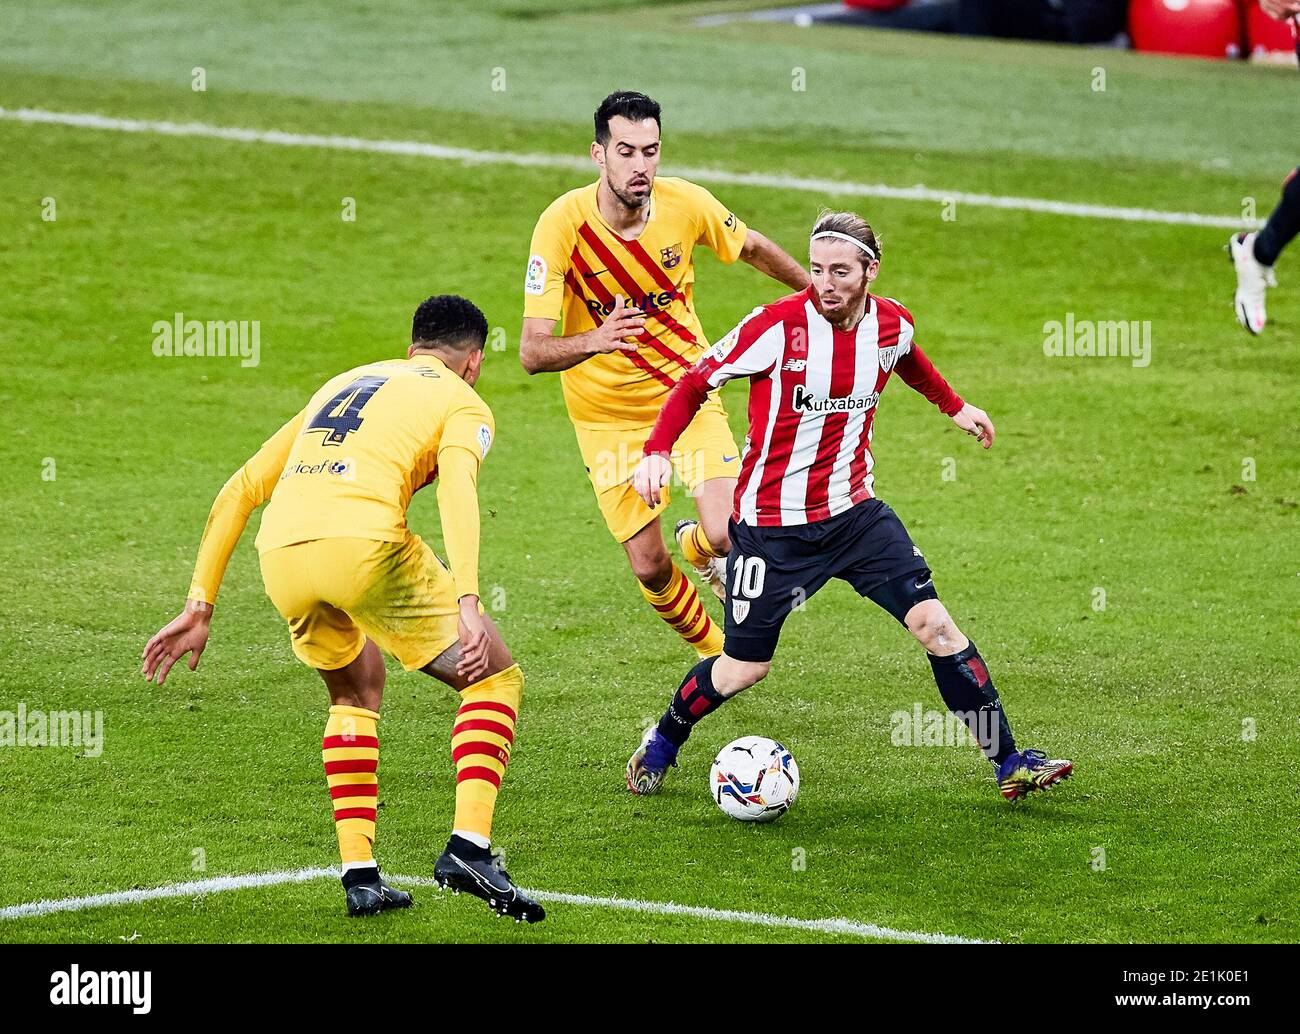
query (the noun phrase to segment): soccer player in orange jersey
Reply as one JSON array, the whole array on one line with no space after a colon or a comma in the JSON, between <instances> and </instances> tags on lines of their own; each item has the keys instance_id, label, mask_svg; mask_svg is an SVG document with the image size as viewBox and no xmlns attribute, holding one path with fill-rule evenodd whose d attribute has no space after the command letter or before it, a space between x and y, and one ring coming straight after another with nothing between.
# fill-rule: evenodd
<instances>
[{"instance_id":1,"label":"soccer player in orange jersey","mask_svg":"<svg viewBox=\"0 0 1300 1034\"><path fill-rule=\"evenodd\" d=\"M703 188L680 178L656 177L660 156L660 106L644 94L618 91L605 99L595 113L595 137L590 154L600 173L597 182L562 195L543 212L532 234L519 358L528 373L558 372L586 468L609 531L623 546L647 602L702 658L720 653L723 639L693 587L673 562L664 542L658 508L649 508L632 489L630 479L643 445L669 391L710 347L693 307L693 248L704 244L728 264L739 258L792 289L801 290L810 282L804 268L777 245L745 224ZM700 520L679 522L675 536L686 559L720 599L725 595L719 560L730 550L727 531L740 457L720 400L711 395L677 443L672 462L696 503Z\"/></svg>"},{"instance_id":2,"label":"soccer player in orange jersey","mask_svg":"<svg viewBox=\"0 0 1300 1034\"><path fill-rule=\"evenodd\" d=\"M466 298L444 295L427 299L415 312L408 357L366 364L333 377L230 478L212 506L184 611L148 641L141 671L162 685L174 663L188 654L194 670L207 643L214 603L230 558L253 510L267 502L256 543L266 592L287 622L294 654L323 678L331 703L321 747L340 851L348 913L358 917L410 905L412 896L383 882L373 852L378 804L379 720L385 680L384 649L411 671L420 670L451 686L461 696L450 747L457 774L453 832L433 871L438 885L482 897L496 913L531 922L544 918L544 908L516 888L489 848L494 810L513 744L525 677L478 601L480 526L477 480L495 433L493 415L474 389L481 370L488 327L484 314ZM435 481L448 566L407 526L407 509L414 493Z\"/></svg>"}]
</instances>

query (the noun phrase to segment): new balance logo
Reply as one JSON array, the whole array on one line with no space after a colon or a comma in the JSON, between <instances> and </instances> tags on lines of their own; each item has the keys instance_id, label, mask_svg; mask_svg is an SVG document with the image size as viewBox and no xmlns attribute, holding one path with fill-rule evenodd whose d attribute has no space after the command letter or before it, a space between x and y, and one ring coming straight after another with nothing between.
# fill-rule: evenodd
<instances>
[{"instance_id":1,"label":"new balance logo","mask_svg":"<svg viewBox=\"0 0 1300 1034\"><path fill-rule=\"evenodd\" d=\"M819 396L807 391L803 384L797 384L793 393L792 404L794 409L810 413L828 413L869 411L876 406L879 396L876 391L864 396Z\"/></svg>"},{"instance_id":2,"label":"new balance logo","mask_svg":"<svg viewBox=\"0 0 1300 1034\"><path fill-rule=\"evenodd\" d=\"M782 367L782 371L796 372L800 372L804 371L807 365L807 360L803 359L790 359Z\"/></svg>"}]
</instances>

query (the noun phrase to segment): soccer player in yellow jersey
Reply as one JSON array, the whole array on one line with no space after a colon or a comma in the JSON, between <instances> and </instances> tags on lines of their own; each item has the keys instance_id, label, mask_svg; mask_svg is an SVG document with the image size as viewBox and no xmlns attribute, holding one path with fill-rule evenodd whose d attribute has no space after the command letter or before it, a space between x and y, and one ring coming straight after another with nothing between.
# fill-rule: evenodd
<instances>
[{"instance_id":1,"label":"soccer player in yellow jersey","mask_svg":"<svg viewBox=\"0 0 1300 1034\"><path fill-rule=\"evenodd\" d=\"M458 690L462 701L452 731L452 758L457 770L454 830L434 869L437 884L480 896L498 913L534 923L544 917L544 909L519 891L489 849L494 807L514 739L524 679L491 620L480 611L478 578L480 529L476 478L495 434L492 413L472 388L480 375L488 326L478 307L458 296L436 296L416 309L408 358L371 363L332 377L224 486L210 511L185 609L147 643L142 673L162 684L174 663L187 654L193 671L207 642L212 611L225 568L252 511L269 500L256 541L266 592L288 623L293 652L324 679L331 703L321 748L340 850L349 915L368 915L411 904L410 895L383 883L373 853L377 800L378 722L385 677L382 647L411 671L420 669ZM405 522L411 495L435 480L449 571Z\"/></svg>"},{"instance_id":2,"label":"soccer player in yellow jersey","mask_svg":"<svg viewBox=\"0 0 1300 1034\"><path fill-rule=\"evenodd\" d=\"M629 482L667 393L710 347L694 310L693 248L703 244L729 264L740 258L795 291L808 285L807 272L778 246L746 225L703 188L680 178L655 178L660 156L660 106L642 93L620 92L607 96L596 112L591 156L600 173L597 182L562 195L543 212L533 233L526 279L520 358L528 373L560 372L565 401L597 500L610 532L623 546L646 600L703 658L721 653L722 634L667 551L657 511L645 505ZM696 503L700 520L679 522L675 535L686 559L721 599L739 454L719 398L711 396L677 443L673 464Z\"/></svg>"}]
</instances>

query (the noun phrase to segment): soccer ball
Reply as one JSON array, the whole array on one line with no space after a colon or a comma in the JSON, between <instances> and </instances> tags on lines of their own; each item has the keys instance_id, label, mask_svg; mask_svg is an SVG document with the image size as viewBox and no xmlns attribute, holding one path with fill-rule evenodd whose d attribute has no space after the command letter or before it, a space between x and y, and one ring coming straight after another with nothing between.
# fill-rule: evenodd
<instances>
[{"instance_id":1,"label":"soccer ball","mask_svg":"<svg viewBox=\"0 0 1300 1034\"><path fill-rule=\"evenodd\" d=\"M760 736L750 736L738 739L724 747L715 759L710 771L710 792L720 809L730 817L743 821L767 822L773 820L785 812L796 799L799 788L799 769L790 751L777 741Z\"/></svg>"}]
</instances>

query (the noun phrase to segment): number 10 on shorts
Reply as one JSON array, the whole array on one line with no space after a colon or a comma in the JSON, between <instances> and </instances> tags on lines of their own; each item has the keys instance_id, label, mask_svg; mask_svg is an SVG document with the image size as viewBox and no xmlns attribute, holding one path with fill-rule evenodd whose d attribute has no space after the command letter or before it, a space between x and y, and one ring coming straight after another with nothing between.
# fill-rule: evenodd
<instances>
[{"instance_id":1,"label":"number 10 on shorts","mask_svg":"<svg viewBox=\"0 0 1300 1034\"><path fill-rule=\"evenodd\" d=\"M734 597L741 597L754 600L762 595L766 573L766 564L763 558L751 556L747 558L739 555L731 556L732 582L731 592Z\"/></svg>"}]
</instances>

